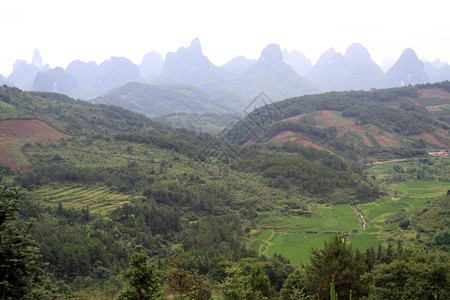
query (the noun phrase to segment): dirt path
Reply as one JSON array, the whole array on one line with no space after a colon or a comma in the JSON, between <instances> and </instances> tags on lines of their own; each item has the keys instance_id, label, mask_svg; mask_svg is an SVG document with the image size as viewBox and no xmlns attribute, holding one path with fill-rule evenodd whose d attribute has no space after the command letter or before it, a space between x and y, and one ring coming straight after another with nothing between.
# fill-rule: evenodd
<instances>
[{"instance_id":1,"label":"dirt path","mask_svg":"<svg viewBox=\"0 0 450 300\"><path fill-rule=\"evenodd\" d=\"M264 254L264 255L268 256L267 253L270 247L274 245L273 244L271 241L275 236L275 231L272 231L271 235L266 239L262 241L265 243L259 248L259 253L260 255Z\"/></svg>"},{"instance_id":2,"label":"dirt path","mask_svg":"<svg viewBox=\"0 0 450 300\"><path fill-rule=\"evenodd\" d=\"M367 223L365 219L363 214L359 211L358 210L356 207L357 206L352 206L353 209L356 214L360 216L357 217L363 221L363 226L362 224L363 232L365 229L366 231Z\"/></svg>"},{"instance_id":3,"label":"dirt path","mask_svg":"<svg viewBox=\"0 0 450 300\"><path fill-rule=\"evenodd\" d=\"M411 158L407 158L403 159L397 159L385 161L376 161L371 163L367 163L366 166L377 165L385 164L388 163L397 162L406 161L410 160ZM413 158L411 159L413 160L418 160L418 158Z\"/></svg>"}]
</instances>

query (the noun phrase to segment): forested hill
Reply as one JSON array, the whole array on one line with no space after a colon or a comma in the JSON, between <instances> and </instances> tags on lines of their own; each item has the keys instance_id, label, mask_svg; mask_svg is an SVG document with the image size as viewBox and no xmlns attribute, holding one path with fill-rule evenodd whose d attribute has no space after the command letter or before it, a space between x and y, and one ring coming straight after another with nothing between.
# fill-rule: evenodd
<instances>
[{"instance_id":1,"label":"forested hill","mask_svg":"<svg viewBox=\"0 0 450 300\"><path fill-rule=\"evenodd\" d=\"M154 130L158 131L170 128L170 127L161 123L153 121L143 115L136 113L114 106L100 105L96 105L83 101L78 101L61 94L42 92L24 92L17 88L4 86L0 88L0 120L11 119L37 119L44 122L60 131L70 135L91 134L110 134L122 132L130 132Z\"/></svg>"},{"instance_id":2,"label":"forested hill","mask_svg":"<svg viewBox=\"0 0 450 300\"><path fill-rule=\"evenodd\" d=\"M141 113L152 118L177 113L215 113L220 114L233 113L234 111L222 105L216 101L209 95L200 89L193 86L186 85L172 86L160 86L133 82L112 90L92 100L91 102L118 106L133 111Z\"/></svg>"},{"instance_id":3,"label":"forested hill","mask_svg":"<svg viewBox=\"0 0 450 300\"><path fill-rule=\"evenodd\" d=\"M450 147L449 129L450 125L450 81L440 83L379 90L365 91L332 92L321 94L303 96L289 99L256 109L227 131L228 138L234 143L245 144L268 142L279 145L290 142L326 150L349 158L373 156L378 158L390 156L411 156L422 154L431 149Z\"/></svg>"},{"instance_id":4,"label":"forested hill","mask_svg":"<svg viewBox=\"0 0 450 300\"><path fill-rule=\"evenodd\" d=\"M0 212L7 226L0 226L2 267L0 282L6 283L5 295L12 299L87 298L123 299L119 295L127 295L128 275L141 270L152 273L154 287L168 297L178 295L198 299L210 299L212 295L248 295L247 299L261 299L261 281L267 299L276 299L294 273L294 268L284 256L275 254L268 257L260 250L266 247L258 241L260 235L272 234L270 239L281 236L264 229L270 225L280 226L287 234L291 225L301 237L290 240L321 239L336 234L359 235L361 225L354 206L380 199L389 192L377 177L365 174L360 166L330 153L294 143L239 145L229 143L220 136L167 127L140 115L116 107L92 104L49 93L27 93L15 88L1 87L0 92L0 159L7 153L17 157L18 165L8 165L10 161L1 162L0 169L6 164L10 167L5 176L9 187L14 185L27 190L20 200L20 214L17 198L20 193L14 188L2 193ZM351 265L364 267L351 268L355 285L342 287L342 280L336 276L348 270L347 263L337 270L328 267L339 265L319 257L318 262L325 262L324 273L331 275L323 284L307 286L306 290L311 296L324 287L321 299L325 298L332 278L336 278L336 290L342 294L350 289L357 295L369 295L368 291L359 287L361 275L370 271L374 264L382 264L388 256L393 260L392 248L373 250L364 253L347 248L343 238L336 236L332 240L342 245ZM439 202L426 213L417 216L417 220L430 220L439 207L445 207ZM319 277L310 269L305 269L299 286L303 294L303 282ZM446 246L446 232L438 232L437 246ZM445 296L446 281L441 280L437 293ZM278 216L293 217L294 223L279 221ZM27 132L13 126L28 123ZM29 274L16 280L17 270ZM322 218L326 218L325 227L316 227ZM435 121L443 126L448 122L444 119ZM335 214L345 214L339 223ZM280 103L286 108L289 103L292 99ZM283 119L274 115L272 122ZM326 249L336 249L333 242ZM334 257L341 258L341 249ZM233 282L242 283L236 289ZM148 255L153 266L147 264ZM446 109L441 104L436 109ZM404 253L398 250L398 257Z\"/></svg>"},{"instance_id":5,"label":"forested hill","mask_svg":"<svg viewBox=\"0 0 450 300\"><path fill-rule=\"evenodd\" d=\"M155 163L145 155L145 151L133 156L133 147L137 148L148 147L147 155L151 156L152 149L156 148L163 152L162 156L182 156L187 160L206 165L212 162L220 166L233 169L240 174L262 175L264 184L270 189L296 192L321 198L330 196L340 188L346 189L348 194L339 201L344 202L370 201L374 196L370 187L367 195L361 192L359 187L367 185L351 167L339 158L313 149L306 151L301 148L261 147L246 147L224 143L221 139L208 134L199 134L183 129L175 129L151 120L144 116L113 106L91 104L83 101L76 101L66 96L53 93L23 92L18 89L4 86L0 90L1 107L0 116L0 125L4 124L5 120L13 121L29 119L46 124L39 123L43 129L39 130L28 127L26 137L10 127L19 125L8 124L8 130L0 140L6 139L0 146L3 151L22 163L8 165L13 168L33 169L31 172L17 178L21 185L31 188L55 181L92 184L100 184L110 179L128 191L142 193L150 175L146 172L153 172L140 164L144 162L154 167ZM128 145L124 154L119 150L96 148L104 142L112 143L112 149L118 145ZM111 174L115 168L126 174L132 172L137 177L131 181L125 177ZM91 159L100 153L108 159L97 166ZM113 157L127 160L126 166L117 166ZM60 140L57 147L54 142L71 135L71 142ZM291 173L288 179L282 179L286 171ZM4 164L9 164L9 160L0 160ZM34 145L35 141L46 144ZM140 176L136 166L143 172ZM162 168L161 161L155 164ZM122 178L125 182L119 182L117 178ZM319 186L327 186L326 190ZM55 135L55 129L60 133ZM251 185L257 184L251 181Z\"/></svg>"}]
</instances>

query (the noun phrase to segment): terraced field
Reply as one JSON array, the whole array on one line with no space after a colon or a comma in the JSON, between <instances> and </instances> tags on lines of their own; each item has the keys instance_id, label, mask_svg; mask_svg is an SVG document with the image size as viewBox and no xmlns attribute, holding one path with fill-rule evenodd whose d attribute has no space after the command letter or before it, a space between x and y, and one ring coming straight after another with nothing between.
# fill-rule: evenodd
<instances>
[{"instance_id":1,"label":"terraced field","mask_svg":"<svg viewBox=\"0 0 450 300\"><path fill-rule=\"evenodd\" d=\"M90 211L94 213L98 213L104 215L110 211L126 203L128 203L132 200L141 198L144 196L136 196L112 192L104 187L70 186L55 188L45 187L29 193L31 197L43 205L54 206L62 203L64 207L72 207L76 209L80 209L84 207L89 207Z\"/></svg>"},{"instance_id":2,"label":"terraced field","mask_svg":"<svg viewBox=\"0 0 450 300\"><path fill-rule=\"evenodd\" d=\"M445 194L450 188L450 182L437 180L423 181L410 180L405 182L390 184L386 183L389 187L390 193L374 202L357 205L357 210L362 213L367 223L367 228L362 230L362 221L350 205L313 205L309 207L310 216L273 216L259 219L259 231L256 235L255 250L262 255L271 256L275 253L281 254L297 265L308 263L311 248L316 247L320 248L325 240L335 233L342 233L348 235L351 246L363 251L369 247L377 248L379 244L384 244L388 241L403 240L406 247L415 247L416 232L413 225L409 230L403 230L399 228L400 220L391 222L385 222L402 212L408 220L417 211L433 200ZM373 174L383 180L391 178L394 164L407 167L417 163L416 159L399 162L392 162L381 165L374 165L369 170L369 174Z\"/></svg>"}]
</instances>

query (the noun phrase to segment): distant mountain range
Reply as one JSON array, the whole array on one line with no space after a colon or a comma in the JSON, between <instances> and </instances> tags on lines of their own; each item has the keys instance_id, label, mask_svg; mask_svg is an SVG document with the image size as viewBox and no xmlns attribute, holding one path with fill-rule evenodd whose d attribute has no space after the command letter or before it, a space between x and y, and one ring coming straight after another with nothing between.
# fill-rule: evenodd
<instances>
[{"instance_id":1,"label":"distant mountain range","mask_svg":"<svg viewBox=\"0 0 450 300\"><path fill-rule=\"evenodd\" d=\"M421 61L412 49L406 49L395 63L385 72L372 60L367 49L357 43L350 45L344 54L338 53L332 48L321 55L317 62L313 65L307 57L297 50L282 50L277 44L269 44L262 52L258 60L251 60L242 56L238 56L222 66L216 66L203 54L200 42L196 37L188 47L181 47L175 52L168 53L164 59L156 52L147 53L138 66L125 57L113 57L100 64L75 60L65 69L58 67L52 69L43 63L38 50L34 52L32 63L17 59L11 74L6 78L0 75L0 84L15 86L25 90L57 92L81 99L95 99L104 103L114 103L123 107L146 108L140 112L150 116L160 116L162 111L166 110L170 113L182 112L203 113L228 113L232 111L242 112L243 108L257 95L263 91L274 101L301 95L330 91L357 90L368 90L374 88L398 87L413 84L450 80L450 66L439 61L432 63ZM178 106L159 108L155 104L161 95L157 93L150 97L145 98L148 103L144 104L142 99L130 99L131 95L138 95L145 85L128 85L131 82L150 84L153 92L158 85L160 90L179 99L170 103ZM201 97L183 92L187 85L191 91L196 86L198 94L203 93ZM125 96L116 95L125 89L130 93ZM135 93L130 92L131 86L140 90ZM206 104L205 108L200 108L200 103Z\"/></svg>"}]
</instances>

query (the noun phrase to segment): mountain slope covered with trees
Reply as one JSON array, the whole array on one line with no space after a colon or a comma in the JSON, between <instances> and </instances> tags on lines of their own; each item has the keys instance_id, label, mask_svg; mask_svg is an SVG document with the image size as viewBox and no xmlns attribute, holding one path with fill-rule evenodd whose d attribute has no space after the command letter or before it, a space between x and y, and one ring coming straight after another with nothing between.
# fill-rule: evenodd
<instances>
[{"instance_id":1,"label":"mountain slope covered with trees","mask_svg":"<svg viewBox=\"0 0 450 300\"><path fill-rule=\"evenodd\" d=\"M249 299L288 299L294 295L327 294L331 279L335 278L336 292L346 294L352 290L355 296L388 295L381 287L383 278L399 264L411 266L406 276L416 276L422 261L430 261L427 275L441 269L439 283L427 278L420 281L429 296L446 297L444 286L448 281L448 259L437 254L415 254L385 245L376 250L361 250L351 248L353 238L360 236L360 229L336 229L336 217L328 215L324 234L311 226L320 218L319 208L348 208L373 204L389 192L376 177L368 175L357 160L293 143L258 143L258 139L244 145L232 144L223 137L170 127L117 107L93 104L50 93L23 92L16 88L2 87L0 91L0 122L8 120L36 120L63 134L57 139L38 141L20 136L12 130L7 137L1 136L0 142L15 140L23 156L29 161L30 169L9 168L5 177L7 186L17 185L28 190L21 197L19 223L34 222L27 234L32 234L39 250L38 258L49 265L36 265L35 271L44 270L50 274L42 287L54 294L68 297L111 298L138 293L132 279L141 271L149 275L145 291L164 298L173 295L195 299L208 299L213 295ZM302 236L325 236L343 233L345 238L332 239L321 249L313 250L304 269L291 264L283 254L260 255L263 251L260 240L265 233L262 224L285 226L283 230L290 230L287 223L267 220L279 216L294 218L310 224L304 229L298 223L297 229ZM445 232L431 228L438 242L430 244L427 249L445 250ZM443 118L428 124L427 119L418 125L426 128L442 128L447 121L442 113ZM426 223L427 216L426 212L412 219L415 226ZM322 281L305 282L304 278L316 278L322 271L330 275ZM354 270L352 283L348 285L348 278L338 277L347 269ZM329 269L342 257L346 257L345 269ZM399 284L394 291L402 296L410 291ZM32 283L25 292L29 297L38 291ZM10 259L7 248L1 248L1 259ZM10 285L0 285L2 294L11 292ZM0 213L9 214L11 210L1 206ZM2 241L9 230L2 226ZM15 219L8 216L8 224L15 224ZM305 108L316 103L305 102L301 107ZM256 125L246 125L249 130L255 131ZM358 216L352 212L352 217L358 225ZM337 101L328 105L345 105ZM445 109L445 104L438 104L439 109ZM14 207L15 214L19 213L19 207ZM46 294L35 297L46 299ZM283 120L282 116L271 116Z\"/></svg>"}]
</instances>

